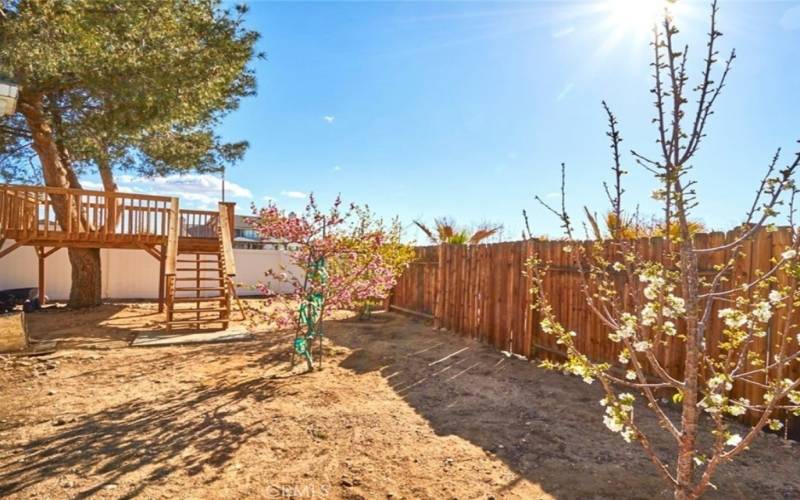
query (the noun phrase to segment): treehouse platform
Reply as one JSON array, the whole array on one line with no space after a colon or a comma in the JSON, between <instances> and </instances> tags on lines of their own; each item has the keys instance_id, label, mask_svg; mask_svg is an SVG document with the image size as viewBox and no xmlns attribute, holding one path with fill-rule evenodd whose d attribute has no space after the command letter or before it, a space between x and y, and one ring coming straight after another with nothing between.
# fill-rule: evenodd
<instances>
[{"instance_id":1,"label":"treehouse platform","mask_svg":"<svg viewBox=\"0 0 800 500\"><path fill-rule=\"evenodd\" d=\"M40 304L45 300L45 259L61 248L106 248L143 250L159 261L159 312L166 310L165 327L167 331L188 329L227 328L232 299L236 298L232 279L236 274L232 243L233 237L234 203L220 203L217 211L187 210L180 209L178 198L141 194L21 185L0 184L0 259L22 246L35 247L38 256L39 292ZM6 240L14 242L3 250Z\"/></svg>"}]
</instances>

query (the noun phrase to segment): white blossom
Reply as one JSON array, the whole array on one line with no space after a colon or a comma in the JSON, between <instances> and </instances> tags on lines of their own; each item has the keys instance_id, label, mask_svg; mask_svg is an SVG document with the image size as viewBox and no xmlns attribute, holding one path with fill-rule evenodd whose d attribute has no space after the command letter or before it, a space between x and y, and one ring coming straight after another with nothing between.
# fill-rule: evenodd
<instances>
[{"instance_id":1,"label":"white blossom","mask_svg":"<svg viewBox=\"0 0 800 500\"><path fill-rule=\"evenodd\" d=\"M720 387L724 385L724 388L729 391L732 390L732 384L724 374L718 374L708 380L707 383L709 390L713 391Z\"/></svg>"},{"instance_id":2,"label":"white blossom","mask_svg":"<svg viewBox=\"0 0 800 500\"><path fill-rule=\"evenodd\" d=\"M585 365L579 364L574 364L567 369L573 374L581 377L584 382L588 384L592 384L594 380L590 372Z\"/></svg>"},{"instance_id":3,"label":"white blossom","mask_svg":"<svg viewBox=\"0 0 800 500\"><path fill-rule=\"evenodd\" d=\"M769 302L765 301L762 301L755 306L751 312L751 313L756 319L762 323L768 322L772 316L771 306Z\"/></svg>"},{"instance_id":4,"label":"white blossom","mask_svg":"<svg viewBox=\"0 0 800 500\"><path fill-rule=\"evenodd\" d=\"M796 250L790 248L790 249L785 250L781 255L782 259L786 260L793 259L797 254Z\"/></svg>"},{"instance_id":5,"label":"white blossom","mask_svg":"<svg viewBox=\"0 0 800 500\"><path fill-rule=\"evenodd\" d=\"M728 407L728 413L733 416L739 416L743 415L746 411L745 407L739 404L735 404Z\"/></svg>"},{"instance_id":6,"label":"white blossom","mask_svg":"<svg viewBox=\"0 0 800 500\"><path fill-rule=\"evenodd\" d=\"M626 427L621 433L622 438L628 443L632 441L635 436L635 432L632 428L628 427Z\"/></svg>"},{"instance_id":7,"label":"white blossom","mask_svg":"<svg viewBox=\"0 0 800 500\"><path fill-rule=\"evenodd\" d=\"M772 290L769 294L768 297L769 301L774 304L775 303L779 302L784 299L783 295L780 291L776 290Z\"/></svg>"},{"instance_id":8,"label":"white blossom","mask_svg":"<svg viewBox=\"0 0 800 500\"><path fill-rule=\"evenodd\" d=\"M635 380L637 377L637 375L635 371L633 370L627 370L625 377L629 380Z\"/></svg>"},{"instance_id":9,"label":"white blossom","mask_svg":"<svg viewBox=\"0 0 800 500\"><path fill-rule=\"evenodd\" d=\"M628 313L623 313L621 317L622 325L614 332L609 335L609 339L615 342L620 342L622 339L634 337L636 331L637 321L636 317Z\"/></svg>"},{"instance_id":10,"label":"white blossom","mask_svg":"<svg viewBox=\"0 0 800 500\"><path fill-rule=\"evenodd\" d=\"M733 329L740 328L747 323L747 318L745 314L738 310L730 308L723 308L718 313L719 318L723 319L726 326Z\"/></svg>"},{"instance_id":11,"label":"white blossom","mask_svg":"<svg viewBox=\"0 0 800 500\"><path fill-rule=\"evenodd\" d=\"M644 352L648 350L652 345L649 341L643 340L642 341L638 341L633 344L634 350L638 352Z\"/></svg>"},{"instance_id":12,"label":"white blossom","mask_svg":"<svg viewBox=\"0 0 800 500\"><path fill-rule=\"evenodd\" d=\"M725 443L726 445L734 447L740 444L742 440L741 436L737 434L732 434L727 440Z\"/></svg>"},{"instance_id":13,"label":"white blossom","mask_svg":"<svg viewBox=\"0 0 800 500\"><path fill-rule=\"evenodd\" d=\"M686 312L685 307L685 302L683 298L676 296L672 294L667 294L666 301L676 314L683 314Z\"/></svg>"},{"instance_id":14,"label":"white blossom","mask_svg":"<svg viewBox=\"0 0 800 500\"><path fill-rule=\"evenodd\" d=\"M656 323L657 319L657 314L655 306L653 302L648 302L641 311L642 325L646 326L650 326Z\"/></svg>"},{"instance_id":15,"label":"white blossom","mask_svg":"<svg viewBox=\"0 0 800 500\"><path fill-rule=\"evenodd\" d=\"M633 410L633 404L635 400L635 396L630 393L621 393L618 398L620 402L620 408L625 411L629 412Z\"/></svg>"},{"instance_id":16,"label":"white blossom","mask_svg":"<svg viewBox=\"0 0 800 500\"><path fill-rule=\"evenodd\" d=\"M624 426L622 422L618 419L608 415L605 415L603 419L604 424L613 432L621 432Z\"/></svg>"}]
</instances>

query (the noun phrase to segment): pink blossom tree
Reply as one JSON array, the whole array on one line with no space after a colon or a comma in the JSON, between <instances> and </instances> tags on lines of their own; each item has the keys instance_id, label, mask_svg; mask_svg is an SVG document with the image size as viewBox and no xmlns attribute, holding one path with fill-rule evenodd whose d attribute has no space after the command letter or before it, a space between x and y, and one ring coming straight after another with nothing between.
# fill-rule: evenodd
<instances>
[{"instance_id":1,"label":"pink blossom tree","mask_svg":"<svg viewBox=\"0 0 800 500\"><path fill-rule=\"evenodd\" d=\"M305 358L310 371L314 365L310 342L316 339L319 343L319 363L322 358L322 323L337 311L358 309L370 301L385 299L395 284L397 275L401 271L396 262L386 259L386 246L397 244L392 232L388 233L382 220L374 217L369 208L352 204L345 208L338 197L329 209L321 210L312 194L302 214L287 212L272 204L257 211L251 223L263 238L281 241L289 248L291 265L265 271L268 277L289 287L289 293L277 293L264 284L259 286L267 301L267 319L281 328L295 331L294 352Z\"/></svg>"}]
</instances>

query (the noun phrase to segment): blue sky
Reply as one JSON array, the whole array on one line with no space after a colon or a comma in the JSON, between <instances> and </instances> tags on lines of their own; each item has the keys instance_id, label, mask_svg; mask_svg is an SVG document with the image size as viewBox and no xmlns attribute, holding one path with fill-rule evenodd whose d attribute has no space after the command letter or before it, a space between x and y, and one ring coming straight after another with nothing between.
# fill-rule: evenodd
<instances>
[{"instance_id":1,"label":"blue sky","mask_svg":"<svg viewBox=\"0 0 800 500\"><path fill-rule=\"evenodd\" d=\"M315 192L322 201L329 201L339 192L348 201L366 203L383 216L399 215L404 222L450 215L463 224L493 221L506 225L505 238L516 239L522 230L521 209L528 209L535 234L558 234L558 223L534 202L533 195L552 196L559 188L560 162L568 164L568 203L575 213L585 204L599 211L607 207L601 182L610 178L610 160L601 100L606 99L618 116L625 147L654 152L649 70L649 48L644 27L608 2L555 1L516 3L488 2L386 2L304 3L250 2L249 25L263 34L260 44L268 59L256 63L258 95L243 102L240 110L228 117L220 130L225 138L250 141L251 147L244 161L229 171L233 198L243 210L252 201L262 205L267 196L290 210L303 207L302 193ZM756 183L775 149L781 145L790 154L800 146L800 29L800 1L721 1L721 50L737 49L738 58L709 129L709 136L695 162L701 202L695 216L714 228L730 228L749 204ZM681 21L682 39L689 43L693 70L691 83L697 81L707 27L708 3L689 1ZM626 156L628 207L640 204L644 213L655 209L648 197L656 183ZM208 179L189 178L180 189L197 190L199 204L215 185ZM411 229L408 237L421 237Z\"/></svg>"}]
</instances>

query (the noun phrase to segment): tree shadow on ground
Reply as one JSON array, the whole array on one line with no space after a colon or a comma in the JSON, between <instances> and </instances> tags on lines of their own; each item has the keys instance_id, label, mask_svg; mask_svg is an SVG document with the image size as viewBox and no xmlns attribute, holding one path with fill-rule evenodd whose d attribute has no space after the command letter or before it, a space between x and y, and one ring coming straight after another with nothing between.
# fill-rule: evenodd
<instances>
[{"instance_id":1,"label":"tree shadow on ground","mask_svg":"<svg viewBox=\"0 0 800 500\"><path fill-rule=\"evenodd\" d=\"M130 473L137 471L145 475L135 489L125 494L127 498L135 496L151 481L156 481L180 469L193 476L208 468L220 470L242 445L266 430L266 425L260 420L243 424L235 417L244 408L238 403L247 399L266 401L277 397L279 392L273 380L256 377L234 382L223 382L209 387L200 385L191 389L172 392L150 399L136 399L78 419L52 435L31 441L11 451L17 460L0 467L0 496L18 492L46 479L70 473L81 475L99 475L103 481L78 493L77 498L90 496Z\"/></svg>"},{"instance_id":2,"label":"tree shadow on ground","mask_svg":"<svg viewBox=\"0 0 800 500\"><path fill-rule=\"evenodd\" d=\"M134 489L126 492L122 498L134 498L152 482L162 480L178 470L193 476L211 470L211 483L244 444L268 430L268 416L247 412L252 405L271 401L292 392L277 376L266 376L263 370L243 372L248 368L282 367L289 354L286 348L287 335L276 334L257 341L171 347L163 350L151 348L117 350L119 358L112 366L80 372L74 376L91 383L124 389L125 385L141 383L139 379L160 380L172 373L182 374L175 382L176 388L163 391L152 397L142 396L88 415L66 416L47 436L4 448L7 458L0 458L0 497L16 493L49 479L75 474L79 477L100 477L99 482L79 492L77 498L89 497L129 475L139 478ZM212 367L215 371L196 370L199 366Z\"/></svg>"},{"instance_id":3,"label":"tree shadow on ground","mask_svg":"<svg viewBox=\"0 0 800 500\"><path fill-rule=\"evenodd\" d=\"M62 306L47 307L27 316L28 330L30 338L37 341L57 341L59 349L70 348L113 348L126 346L139 331L156 328L164 319L163 313L158 313L156 304L141 303L134 306L122 303L107 303L99 306L82 310L80 315L75 315L72 310Z\"/></svg>"},{"instance_id":4,"label":"tree shadow on ground","mask_svg":"<svg viewBox=\"0 0 800 500\"><path fill-rule=\"evenodd\" d=\"M438 435L453 435L467 440L500 459L521 478L537 483L556 498L671 498L671 494L637 443L628 445L602 425L601 391L597 384L590 386L575 378L539 369L533 363L508 357L487 346L448 332L436 332L422 322L395 314L383 314L369 322L348 321L332 325L327 334L333 341L353 350L340 366L358 373L379 372L394 391L427 420ZM740 461L724 466L717 476L720 489L709 494L709 498L800 498L800 481L797 477L796 466L800 453L763 438ZM658 448L672 451L670 439L644 408L638 412L641 426L653 437Z\"/></svg>"}]
</instances>

